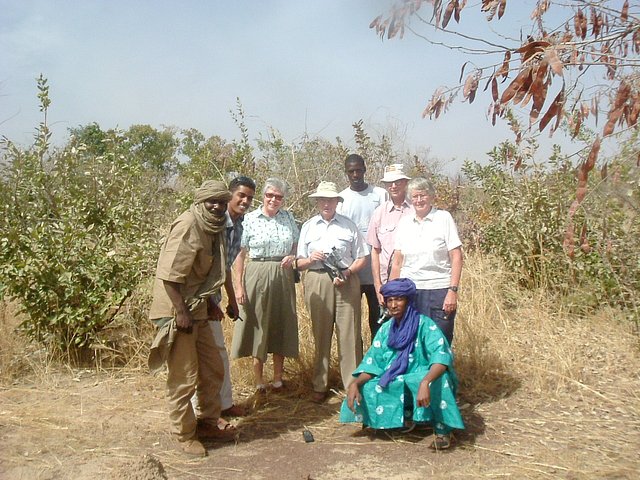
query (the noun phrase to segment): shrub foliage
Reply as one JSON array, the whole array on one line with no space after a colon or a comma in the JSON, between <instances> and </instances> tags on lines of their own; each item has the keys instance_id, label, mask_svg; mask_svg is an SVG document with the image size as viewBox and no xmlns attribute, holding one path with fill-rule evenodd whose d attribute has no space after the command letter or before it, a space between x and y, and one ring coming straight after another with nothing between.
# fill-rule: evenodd
<instances>
[{"instance_id":1,"label":"shrub foliage","mask_svg":"<svg viewBox=\"0 0 640 480\"><path fill-rule=\"evenodd\" d=\"M462 169L468 178L465 197L465 227L475 247L500 257L526 288L545 288L557 294L577 310L582 311L604 304L622 306L637 322L640 315L637 293L640 289L640 253L637 240L640 230L639 212L640 198L638 186L639 170L636 159L638 149L637 136L632 136L617 157L609 160L599 179L589 178L589 194L577 210L572 211L579 169L557 149L545 165L537 165L531 160L519 163L517 170L505 154L512 146L506 143L494 149L489 163L467 162ZM568 235L570 221L577 235Z\"/></svg>"},{"instance_id":2,"label":"shrub foliage","mask_svg":"<svg viewBox=\"0 0 640 480\"><path fill-rule=\"evenodd\" d=\"M121 153L113 142L105 141L99 155L89 151L91 147L72 138L68 145L58 150L50 148L46 120L37 128L35 145L24 150L5 139L3 149L5 165L2 172L0 216L0 270L2 293L17 298L27 320L21 325L29 336L65 353L79 352L90 347L98 334L110 321L141 279L149 273L151 258L155 255L158 212L162 202L158 199L155 178L148 170L155 168ZM47 81L41 77L38 81L42 111L46 114L49 105Z\"/></svg>"},{"instance_id":3,"label":"shrub foliage","mask_svg":"<svg viewBox=\"0 0 640 480\"><path fill-rule=\"evenodd\" d=\"M50 103L46 78L38 78L38 96L43 116L32 146L25 149L3 138L0 178L0 294L17 299L26 319L21 326L29 337L73 359L96 348L109 337L106 331L130 298L148 290L163 233L173 217L191 203L193 189L209 178L229 179L238 174L251 175L260 187L268 176L279 176L291 186L286 205L302 223L316 212L308 196L322 179L346 185L343 169L345 154L355 151L367 159L367 181L376 183L389 163L404 163L411 175L429 176L437 187L438 205L453 212L468 246L499 256L526 288L548 288L577 310L587 310L603 303L621 306L637 321L640 316L637 298L640 290L640 254L638 250L640 194L637 155L639 151L637 133L630 136L617 157L607 160L600 179L589 178L589 195L572 211L580 169L557 150L544 167L533 163L533 153L524 160L510 154L516 146L507 142L493 150L489 163L467 162L464 167L465 178L452 181L441 173L438 166L396 148L393 137L370 138L361 121L353 123L355 149L348 148L341 139L303 138L287 143L275 128L254 144L250 143L241 104L232 115L240 130L241 140L229 142L217 136L206 137L196 130L156 129L146 125L134 125L126 131L103 130L95 123L69 130L72 135L64 147L52 148L46 119ZM144 305L132 317L144 316ZM261 207L258 193L253 207Z\"/></svg>"}]
</instances>

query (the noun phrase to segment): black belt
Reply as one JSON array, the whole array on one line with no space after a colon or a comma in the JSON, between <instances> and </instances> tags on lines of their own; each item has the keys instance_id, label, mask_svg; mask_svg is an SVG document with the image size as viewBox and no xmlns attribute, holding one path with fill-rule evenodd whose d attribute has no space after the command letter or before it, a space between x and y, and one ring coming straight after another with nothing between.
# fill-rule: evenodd
<instances>
[{"instance_id":1,"label":"black belt","mask_svg":"<svg viewBox=\"0 0 640 480\"><path fill-rule=\"evenodd\" d=\"M283 260L285 258L282 256L274 256L270 257L257 257L249 259L252 261L263 262L279 262Z\"/></svg>"},{"instance_id":2,"label":"black belt","mask_svg":"<svg viewBox=\"0 0 640 480\"><path fill-rule=\"evenodd\" d=\"M313 272L317 272L326 273L326 270L322 269L308 269L308 271ZM348 267L339 267L340 272L341 271L345 271L348 270Z\"/></svg>"}]
</instances>

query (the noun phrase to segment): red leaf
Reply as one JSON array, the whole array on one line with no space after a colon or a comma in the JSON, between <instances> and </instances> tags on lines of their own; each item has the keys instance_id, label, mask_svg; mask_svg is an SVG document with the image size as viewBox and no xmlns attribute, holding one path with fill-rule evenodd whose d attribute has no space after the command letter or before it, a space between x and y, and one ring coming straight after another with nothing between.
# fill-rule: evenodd
<instances>
[{"instance_id":1,"label":"red leaf","mask_svg":"<svg viewBox=\"0 0 640 480\"><path fill-rule=\"evenodd\" d=\"M563 76L563 62L559 58L556 50L554 47L550 47L545 50L545 57L552 69L555 74L559 76Z\"/></svg>"},{"instance_id":2,"label":"red leaf","mask_svg":"<svg viewBox=\"0 0 640 480\"><path fill-rule=\"evenodd\" d=\"M384 15L380 15L377 17L370 23L369 28L377 28L383 16Z\"/></svg>"},{"instance_id":3,"label":"red leaf","mask_svg":"<svg viewBox=\"0 0 640 480\"><path fill-rule=\"evenodd\" d=\"M577 117L574 127L572 131L571 137L574 138L577 136L580 131L580 129L582 122L582 115L578 114Z\"/></svg>"},{"instance_id":4,"label":"red leaf","mask_svg":"<svg viewBox=\"0 0 640 480\"><path fill-rule=\"evenodd\" d=\"M504 14L506 6L506 0L500 0L499 4L498 15L499 20Z\"/></svg>"},{"instance_id":5,"label":"red leaf","mask_svg":"<svg viewBox=\"0 0 640 480\"><path fill-rule=\"evenodd\" d=\"M538 53L544 52L545 49L551 45L548 41L541 40L530 42L522 46L516 50L517 53L521 53L523 57L522 60L523 64L525 62Z\"/></svg>"},{"instance_id":6,"label":"red leaf","mask_svg":"<svg viewBox=\"0 0 640 480\"><path fill-rule=\"evenodd\" d=\"M547 111L541 120L539 126L539 130L543 131L549 122L555 117L562 112L562 108L564 100L564 87L557 95Z\"/></svg>"},{"instance_id":7,"label":"red leaf","mask_svg":"<svg viewBox=\"0 0 640 480\"><path fill-rule=\"evenodd\" d=\"M638 118L640 114L640 94L635 94L633 98L633 102L631 110L629 114L628 121L628 126L635 126L637 122Z\"/></svg>"},{"instance_id":8,"label":"red leaf","mask_svg":"<svg viewBox=\"0 0 640 480\"><path fill-rule=\"evenodd\" d=\"M456 2L454 13L454 18L457 23L459 23L460 19L460 14L463 7L458 3L460 2Z\"/></svg>"},{"instance_id":9,"label":"red leaf","mask_svg":"<svg viewBox=\"0 0 640 480\"><path fill-rule=\"evenodd\" d=\"M546 60L540 62L537 70L535 78L530 88L530 90L534 98L534 106L536 103L540 110L543 105L546 98L546 81L547 73L549 69L549 65Z\"/></svg>"},{"instance_id":10,"label":"red leaf","mask_svg":"<svg viewBox=\"0 0 640 480\"><path fill-rule=\"evenodd\" d=\"M522 87L527 79L531 74L531 67L527 67L520 72L511 83L503 92L500 102L501 104L505 104L511 100Z\"/></svg>"},{"instance_id":11,"label":"red leaf","mask_svg":"<svg viewBox=\"0 0 640 480\"><path fill-rule=\"evenodd\" d=\"M629 3L628 0L625 0L625 1L621 10L621 13L620 18L622 23L626 22L628 18Z\"/></svg>"},{"instance_id":12,"label":"red leaf","mask_svg":"<svg viewBox=\"0 0 640 480\"><path fill-rule=\"evenodd\" d=\"M456 0L451 0L447 6L445 10L445 11L442 24L442 28L446 28L446 27L449 22L454 10L456 2Z\"/></svg>"},{"instance_id":13,"label":"red leaf","mask_svg":"<svg viewBox=\"0 0 640 480\"><path fill-rule=\"evenodd\" d=\"M467 78L463 90L463 95L465 100L469 99L469 103L472 103L474 100L476 91L478 87L478 79L476 75L470 74Z\"/></svg>"},{"instance_id":14,"label":"red leaf","mask_svg":"<svg viewBox=\"0 0 640 480\"><path fill-rule=\"evenodd\" d=\"M462 81L463 76L465 68L468 63L471 63L468 61L464 63L461 68L461 72L459 78L459 83L463 82Z\"/></svg>"},{"instance_id":15,"label":"red leaf","mask_svg":"<svg viewBox=\"0 0 640 480\"><path fill-rule=\"evenodd\" d=\"M594 168L595 164L597 160L601 144L601 140L599 136L597 136L593 144L588 157L584 164L584 168L587 173Z\"/></svg>"},{"instance_id":16,"label":"red leaf","mask_svg":"<svg viewBox=\"0 0 640 480\"><path fill-rule=\"evenodd\" d=\"M526 105L529 101L531 95L530 88L533 82L533 78L534 72L532 68L530 74L530 75L526 77L524 83L516 94L512 101L516 105L522 103L522 105Z\"/></svg>"},{"instance_id":17,"label":"red leaf","mask_svg":"<svg viewBox=\"0 0 640 480\"><path fill-rule=\"evenodd\" d=\"M501 66L496 73L496 76L503 76L504 79L506 79L509 73L509 63L511 56L511 52L507 50L505 54L503 62Z\"/></svg>"},{"instance_id":18,"label":"red leaf","mask_svg":"<svg viewBox=\"0 0 640 480\"><path fill-rule=\"evenodd\" d=\"M574 17L574 28L576 36L576 37L583 38L582 33L582 18L583 14L581 8L580 10L579 8Z\"/></svg>"}]
</instances>

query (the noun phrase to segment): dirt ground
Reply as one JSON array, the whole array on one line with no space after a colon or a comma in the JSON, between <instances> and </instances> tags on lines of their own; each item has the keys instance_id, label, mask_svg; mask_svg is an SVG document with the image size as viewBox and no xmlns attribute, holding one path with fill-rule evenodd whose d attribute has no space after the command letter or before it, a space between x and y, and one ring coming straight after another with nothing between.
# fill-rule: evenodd
<instances>
[{"instance_id":1,"label":"dirt ground","mask_svg":"<svg viewBox=\"0 0 640 480\"><path fill-rule=\"evenodd\" d=\"M457 434L457 446L453 450L436 453L427 448L432 434L426 431L403 434L381 434L336 421L341 398L335 393L325 405L317 406L306 399L308 392L295 391L268 395L247 417L234 420L241 432L237 443L208 444L208 457L188 460L177 451L167 430L168 419L164 401L164 377L135 372L110 373L81 370L49 373L43 382L22 380L0 390L0 479L77 479L92 478L126 480L189 479L193 478L256 479L333 479L506 478L627 479L640 478L640 383L636 364L620 368L609 367L590 384L576 384L551 396L538 394L525 386L500 397L469 404L462 395L459 402L468 429ZM253 405L250 392L236 392L236 398ZM316 441L304 443L302 429L311 429Z\"/></svg>"}]
</instances>

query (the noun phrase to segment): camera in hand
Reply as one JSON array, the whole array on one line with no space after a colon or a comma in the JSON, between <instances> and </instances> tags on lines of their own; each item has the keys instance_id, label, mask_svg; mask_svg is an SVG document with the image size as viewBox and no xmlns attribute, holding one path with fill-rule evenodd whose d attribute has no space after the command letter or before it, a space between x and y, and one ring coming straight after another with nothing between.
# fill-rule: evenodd
<instances>
[{"instance_id":1,"label":"camera in hand","mask_svg":"<svg viewBox=\"0 0 640 480\"><path fill-rule=\"evenodd\" d=\"M345 278L339 266L340 259L338 258L337 251L334 246L329 254L325 254L325 259L321 262L325 271L327 272L331 279L339 278L340 280L345 281Z\"/></svg>"}]
</instances>

